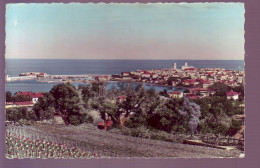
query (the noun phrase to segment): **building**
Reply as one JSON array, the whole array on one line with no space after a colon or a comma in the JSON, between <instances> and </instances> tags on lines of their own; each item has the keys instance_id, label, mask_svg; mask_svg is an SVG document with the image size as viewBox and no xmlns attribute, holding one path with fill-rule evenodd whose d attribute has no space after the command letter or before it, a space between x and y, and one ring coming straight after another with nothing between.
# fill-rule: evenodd
<instances>
[{"instance_id":1,"label":"building","mask_svg":"<svg viewBox=\"0 0 260 168\"><path fill-rule=\"evenodd\" d=\"M182 98L183 96L183 92L170 92L168 93L171 98Z\"/></svg>"},{"instance_id":2,"label":"building","mask_svg":"<svg viewBox=\"0 0 260 168\"><path fill-rule=\"evenodd\" d=\"M5 78L7 82L10 81L11 81L11 76L10 75L6 75L6 78Z\"/></svg>"},{"instance_id":3,"label":"building","mask_svg":"<svg viewBox=\"0 0 260 168\"><path fill-rule=\"evenodd\" d=\"M153 75L151 73L147 72L144 73L140 76L143 78L149 78Z\"/></svg>"},{"instance_id":4,"label":"building","mask_svg":"<svg viewBox=\"0 0 260 168\"><path fill-rule=\"evenodd\" d=\"M40 77L43 78L47 77L47 73L40 73L36 75L38 76L36 77Z\"/></svg>"},{"instance_id":5,"label":"building","mask_svg":"<svg viewBox=\"0 0 260 168\"><path fill-rule=\"evenodd\" d=\"M202 82L203 88L207 88L211 85L210 81L204 81Z\"/></svg>"},{"instance_id":6,"label":"building","mask_svg":"<svg viewBox=\"0 0 260 168\"><path fill-rule=\"evenodd\" d=\"M95 80L101 81L105 81L108 80L108 76L104 75L105 76L95 76Z\"/></svg>"},{"instance_id":7,"label":"building","mask_svg":"<svg viewBox=\"0 0 260 168\"><path fill-rule=\"evenodd\" d=\"M226 93L227 99L231 99L236 100L239 98L239 93L237 92L235 92L232 90Z\"/></svg>"},{"instance_id":8,"label":"building","mask_svg":"<svg viewBox=\"0 0 260 168\"><path fill-rule=\"evenodd\" d=\"M173 69L177 69L177 65L174 61L173 65Z\"/></svg>"},{"instance_id":9,"label":"building","mask_svg":"<svg viewBox=\"0 0 260 168\"><path fill-rule=\"evenodd\" d=\"M183 70L191 68L195 68L191 66L190 67L186 61L185 64L185 65L180 68Z\"/></svg>"},{"instance_id":10,"label":"building","mask_svg":"<svg viewBox=\"0 0 260 168\"><path fill-rule=\"evenodd\" d=\"M43 93L41 92L36 93L30 92L16 92L14 96L21 95L25 96L31 99L32 103L36 103L40 97L43 97Z\"/></svg>"}]
</instances>

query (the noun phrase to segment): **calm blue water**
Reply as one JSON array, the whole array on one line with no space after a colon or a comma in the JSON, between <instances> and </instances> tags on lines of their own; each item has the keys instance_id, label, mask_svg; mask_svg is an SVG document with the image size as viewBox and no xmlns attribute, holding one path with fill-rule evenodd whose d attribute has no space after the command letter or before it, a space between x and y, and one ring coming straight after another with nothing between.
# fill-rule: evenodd
<instances>
[{"instance_id":1,"label":"calm blue water","mask_svg":"<svg viewBox=\"0 0 260 168\"><path fill-rule=\"evenodd\" d=\"M170 68L173 66L173 62L177 62L177 67L180 68L186 62L190 65L199 68L223 68L233 70L243 70L244 66L244 60L66 60L34 59L6 59L6 74L13 76L17 76L23 72L44 72L48 74L58 75L65 74L63 75L92 74L119 74L125 71L135 71L139 69L147 70L150 69L159 69Z\"/></svg>"},{"instance_id":2,"label":"calm blue water","mask_svg":"<svg viewBox=\"0 0 260 168\"><path fill-rule=\"evenodd\" d=\"M26 72L44 72L48 74L66 75L89 74L119 74L125 71L135 71L139 69L145 70L152 69L158 69L171 68L174 62L178 63L177 64L178 69L186 62L190 65L199 68L223 68L231 70L244 70L244 60L67 60L25 59L6 59L6 74L13 76L17 76L21 73ZM48 92L56 83L41 83L34 80L30 80L28 81L6 82L6 89L14 93L18 91ZM171 90L175 90L175 88L169 87L159 87L144 85L144 87L148 89L153 87L157 91L161 91L165 89L169 91ZM80 85L75 83L75 86Z\"/></svg>"}]
</instances>

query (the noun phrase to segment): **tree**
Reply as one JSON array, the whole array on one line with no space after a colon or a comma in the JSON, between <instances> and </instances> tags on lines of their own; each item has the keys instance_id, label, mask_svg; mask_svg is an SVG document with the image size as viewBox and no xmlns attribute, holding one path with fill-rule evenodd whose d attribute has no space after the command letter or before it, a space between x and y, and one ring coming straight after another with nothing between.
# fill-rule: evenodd
<instances>
[{"instance_id":1,"label":"tree","mask_svg":"<svg viewBox=\"0 0 260 168\"><path fill-rule=\"evenodd\" d=\"M7 108L6 111L6 120L11 121L17 122L22 119L24 119L28 121L30 121L28 120L34 121L36 118L35 114L31 111L27 111L29 110L25 107L18 107L14 108Z\"/></svg>"},{"instance_id":2,"label":"tree","mask_svg":"<svg viewBox=\"0 0 260 168\"><path fill-rule=\"evenodd\" d=\"M227 85L223 83L217 82L213 84L214 85L209 86L209 89L215 90L216 92L216 94L214 95L219 96L224 96L224 97L226 96L226 92L228 92L231 88Z\"/></svg>"},{"instance_id":3,"label":"tree","mask_svg":"<svg viewBox=\"0 0 260 168\"><path fill-rule=\"evenodd\" d=\"M148 101L146 92L143 88L139 87L137 91L132 89L133 88L129 87L128 88L126 91L126 100L122 102L117 101L117 102L119 109L117 112L116 116L120 117L119 118L121 128L122 127L124 127L125 123L131 112L134 113L136 114L134 115L140 115L142 112L141 106L147 99Z\"/></svg>"},{"instance_id":4,"label":"tree","mask_svg":"<svg viewBox=\"0 0 260 168\"><path fill-rule=\"evenodd\" d=\"M82 98L82 102L83 101L86 108L87 108L87 104L90 99L90 98L94 96L92 92L91 91L90 87L89 86L85 86L81 85L77 88L81 91Z\"/></svg>"},{"instance_id":5,"label":"tree","mask_svg":"<svg viewBox=\"0 0 260 168\"><path fill-rule=\"evenodd\" d=\"M46 93L42 96L44 97L40 97L37 102L33 107L33 111L34 111L37 118L37 120L52 119L55 112L56 112L54 107L54 103L55 99L52 94L48 93Z\"/></svg>"},{"instance_id":6,"label":"tree","mask_svg":"<svg viewBox=\"0 0 260 168\"><path fill-rule=\"evenodd\" d=\"M75 117L70 117L73 116L78 116L85 115L81 113L81 112L78 93L75 87L68 83L64 84L59 84L54 86L48 94L46 94L35 104L34 109L38 119L42 119L42 114L44 114L47 110L51 111L50 108L54 108L56 113L59 113L63 119L66 125L72 124L76 122L75 121ZM71 122L72 119L74 122L72 123Z\"/></svg>"},{"instance_id":7,"label":"tree","mask_svg":"<svg viewBox=\"0 0 260 168\"><path fill-rule=\"evenodd\" d=\"M197 129L199 122L200 124L200 119L199 119L201 115L200 108L200 106L195 103L189 101L189 99L185 98L184 98L182 103L182 107L177 111L182 115L188 119L188 126L189 124L191 134L196 133L197 133Z\"/></svg>"},{"instance_id":8,"label":"tree","mask_svg":"<svg viewBox=\"0 0 260 168\"><path fill-rule=\"evenodd\" d=\"M199 104L201 108L201 122L199 126L199 131L202 133L210 133L226 135L227 129L230 127L231 123L231 119L232 115L236 113L236 109L231 100L227 100L226 97L225 97L214 96L201 99L195 100L195 102Z\"/></svg>"},{"instance_id":9,"label":"tree","mask_svg":"<svg viewBox=\"0 0 260 168\"><path fill-rule=\"evenodd\" d=\"M12 98L14 102L18 102L31 101L31 98L28 94L27 96L23 95L14 95Z\"/></svg>"},{"instance_id":10,"label":"tree","mask_svg":"<svg viewBox=\"0 0 260 168\"><path fill-rule=\"evenodd\" d=\"M12 94L10 91L7 91L6 94L6 102L12 102L13 101Z\"/></svg>"},{"instance_id":11,"label":"tree","mask_svg":"<svg viewBox=\"0 0 260 168\"><path fill-rule=\"evenodd\" d=\"M96 110L98 110L104 122L104 129L107 130L107 122L110 120L114 120L112 121L116 122L116 113L118 110L119 109L117 105L113 101L108 99L104 96L100 96L100 97L94 99L96 100L92 101L91 107Z\"/></svg>"}]
</instances>

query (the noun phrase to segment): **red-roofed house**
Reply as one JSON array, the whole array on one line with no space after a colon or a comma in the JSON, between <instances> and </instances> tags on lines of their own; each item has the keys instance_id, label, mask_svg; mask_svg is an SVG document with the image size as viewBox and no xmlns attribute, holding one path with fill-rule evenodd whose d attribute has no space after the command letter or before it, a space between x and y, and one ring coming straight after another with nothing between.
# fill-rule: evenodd
<instances>
[{"instance_id":1,"label":"red-roofed house","mask_svg":"<svg viewBox=\"0 0 260 168\"><path fill-rule=\"evenodd\" d=\"M210 81L203 81L202 84L203 84L203 88L208 88L210 85L211 84Z\"/></svg>"},{"instance_id":2,"label":"red-roofed house","mask_svg":"<svg viewBox=\"0 0 260 168\"><path fill-rule=\"evenodd\" d=\"M183 93L181 92L170 92L168 93L171 98L182 98L183 97Z\"/></svg>"},{"instance_id":3,"label":"red-roofed house","mask_svg":"<svg viewBox=\"0 0 260 168\"><path fill-rule=\"evenodd\" d=\"M100 129L104 129L108 127L111 127L113 125L113 121L109 120L106 122L106 126L104 121L103 121L98 124L98 128Z\"/></svg>"},{"instance_id":4,"label":"red-roofed house","mask_svg":"<svg viewBox=\"0 0 260 168\"><path fill-rule=\"evenodd\" d=\"M196 85L200 83L195 79L186 79L188 80L184 80L184 85Z\"/></svg>"},{"instance_id":5,"label":"red-roofed house","mask_svg":"<svg viewBox=\"0 0 260 168\"><path fill-rule=\"evenodd\" d=\"M48 75L45 73L40 73L36 75L38 76L36 77L46 77Z\"/></svg>"},{"instance_id":6,"label":"red-roofed house","mask_svg":"<svg viewBox=\"0 0 260 168\"><path fill-rule=\"evenodd\" d=\"M198 99L200 97L196 95L197 94L191 93L187 93L185 96L190 99Z\"/></svg>"},{"instance_id":7,"label":"red-roofed house","mask_svg":"<svg viewBox=\"0 0 260 168\"><path fill-rule=\"evenodd\" d=\"M43 93L41 92L36 93L30 92L16 92L15 95L21 95L30 97L32 102L35 103L37 102L39 98L43 96Z\"/></svg>"},{"instance_id":8,"label":"red-roofed house","mask_svg":"<svg viewBox=\"0 0 260 168\"><path fill-rule=\"evenodd\" d=\"M35 103L37 102L40 97L43 97L43 93L39 92L40 93L31 93L30 95L32 99L32 102Z\"/></svg>"},{"instance_id":9,"label":"red-roofed house","mask_svg":"<svg viewBox=\"0 0 260 168\"><path fill-rule=\"evenodd\" d=\"M124 96L119 96L118 98L119 102L122 102L126 100L126 97Z\"/></svg>"},{"instance_id":10,"label":"red-roofed house","mask_svg":"<svg viewBox=\"0 0 260 168\"><path fill-rule=\"evenodd\" d=\"M226 93L227 99L231 99L236 100L239 98L239 93L237 92L235 92L232 90Z\"/></svg>"},{"instance_id":11,"label":"red-roofed house","mask_svg":"<svg viewBox=\"0 0 260 168\"><path fill-rule=\"evenodd\" d=\"M141 77L144 78L150 78L152 74L148 72L146 72L142 74Z\"/></svg>"},{"instance_id":12,"label":"red-roofed house","mask_svg":"<svg viewBox=\"0 0 260 168\"><path fill-rule=\"evenodd\" d=\"M171 81L172 85L172 86L176 86L177 85L177 81Z\"/></svg>"},{"instance_id":13,"label":"red-roofed house","mask_svg":"<svg viewBox=\"0 0 260 168\"><path fill-rule=\"evenodd\" d=\"M121 75L124 76L129 76L130 74L130 72L122 72Z\"/></svg>"}]
</instances>

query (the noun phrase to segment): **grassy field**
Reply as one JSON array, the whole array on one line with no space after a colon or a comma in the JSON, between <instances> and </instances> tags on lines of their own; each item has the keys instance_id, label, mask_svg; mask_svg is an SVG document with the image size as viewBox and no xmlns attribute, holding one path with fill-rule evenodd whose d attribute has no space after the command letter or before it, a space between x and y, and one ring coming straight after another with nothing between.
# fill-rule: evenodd
<instances>
[{"instance_id":1,"label":"grassy field","mask_svg":"<svg viewBox=\"0 0 260 168\"><path fill-rule=\"evenodd\" d=\"M112 133L102 130L97 129L97 127L91 124L84 124L79 126L52 125L42 125L32 126L36 129L47 133L52 134L58 135L65 139L77 142L79 148L83 147L89 151L87 152L95 153L102 157L157 157L188 158L207 158L230 157L239 157L241 151L237 150L229 150L217 149L208 147L196 146L178 143L168 142L157 140L153 140L128 136Z\"/></svg>"}]
</instances>

